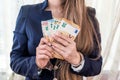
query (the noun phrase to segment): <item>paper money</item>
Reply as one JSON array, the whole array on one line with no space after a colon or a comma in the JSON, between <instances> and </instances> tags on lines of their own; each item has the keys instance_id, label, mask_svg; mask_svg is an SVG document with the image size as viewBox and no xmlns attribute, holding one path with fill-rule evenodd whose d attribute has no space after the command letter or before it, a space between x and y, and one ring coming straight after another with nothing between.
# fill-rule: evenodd
<instances>
[{"instance_id":1,"label":"paper money","mask_svg":"<svg viewBox=\"0 0 120 80\"><path fill-rule=\"evenodd\" d=\"M75 39L78 34L80 30L79 26L74 23L73 22L68 20L64 18L63 18L60 25L59 31L63 33L63 34L67 36L73 40Z\"/></svg>"},{"instance_id":2,"label":"paper money","mask_svg":"<svg viewBox=\"0 0 120 80\"><path fill-rule=\"evenodd\" d=\"M72 39L73 41L75 39L78 34L80 30L80 26L79 26L71 21L68 20L64 18L60 19L52 19L44 21L41 21L42 28L43 34L43 36L51 42L55 41L50 37L53 35L58 32L60 32L64 35ZM64 59L61 55L56 52L53 52L53 57L56 58L64 60L62 59Z\"/></svg>"}]
</instances>

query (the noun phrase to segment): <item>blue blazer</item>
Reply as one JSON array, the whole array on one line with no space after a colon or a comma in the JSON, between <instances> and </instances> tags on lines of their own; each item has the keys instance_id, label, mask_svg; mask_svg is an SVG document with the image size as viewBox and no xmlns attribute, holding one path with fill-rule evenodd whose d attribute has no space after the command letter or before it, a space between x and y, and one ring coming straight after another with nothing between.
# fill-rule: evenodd
<instances>
[{"instance_id":1,"label":"blue blazer","mask_svg":"<svg viewBox=\"0 0 120 80\"><path fill-rule=\"evenodd\" d=\"M16 73L21 75L26 76L26 80L52 80L53 78L53 71L45 70L47 69L43 70L42 71L40 75L38 75L38 68L35 62L36 54L36 48L38 45L40 41L40 40L43 36L41 26L41 21L46 20L52 19L52 15L50 11L45 11L45 9L48 5L48 1L46 0L43 3L31 5L22 6L19 13L16 23L16 27L14 31L14 35L13 42L12 50L10 54L10 65L12 70ZM76 74L83 76L93 76L99 74L101 70L102 62L102 57L101 57L97 60L93 60L90 58L96 58L98 54L98 49L97 45L95 45L96 47L91 53L91 55L84 55L85 61L84 67L83 67L81 71L77 72L73 71L70 67L71 73L72 71L75 75ZM100 42L101 42L100 32L99 31L96 18L95 17L95 10L92 8L88 8L88 13L94 25L94 27L96 31ZM53 62L55 61L54 59Z\"/></svg>"}]
</instances>

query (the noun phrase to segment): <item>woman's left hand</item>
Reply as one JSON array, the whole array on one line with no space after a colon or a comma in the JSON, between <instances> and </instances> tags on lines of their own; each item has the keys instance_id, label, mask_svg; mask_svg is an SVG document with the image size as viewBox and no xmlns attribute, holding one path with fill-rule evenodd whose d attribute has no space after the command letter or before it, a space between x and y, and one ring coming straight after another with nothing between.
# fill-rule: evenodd
<instances>
[{"instance_id":1,"label":"woman's left hand","mask_svg":"<svg viewBox=\"0 0 120 80\"><path fill-rule=\"evenodd\" d=\"M52 43L52 46L55 51L64 57L64 59L70 63L71 64L75 65L79 65L81 60L80 54L82 54L78 52L76 48L76 44L73 40L68 37L65 36L59 32L60 33L55 34L52 38L56 41Z\"/></svg>"}]
</instances>

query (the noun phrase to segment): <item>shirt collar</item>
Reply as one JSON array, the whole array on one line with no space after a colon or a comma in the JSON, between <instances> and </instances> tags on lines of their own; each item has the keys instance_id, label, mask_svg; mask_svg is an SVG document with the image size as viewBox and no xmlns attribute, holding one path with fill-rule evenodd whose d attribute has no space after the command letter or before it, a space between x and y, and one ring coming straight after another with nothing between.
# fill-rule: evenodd
<instances>
[{"instance_id":1,"label":"shirt collar","mask_svg":"<svg viewBox=\"0 0 120 80\"><path fill-rule=\"evenodd\" d=\"M45 10L46 7L48 7L48 0L45 0L42 4L41 9L44 10Z\"/></svg>"}]
</instances>

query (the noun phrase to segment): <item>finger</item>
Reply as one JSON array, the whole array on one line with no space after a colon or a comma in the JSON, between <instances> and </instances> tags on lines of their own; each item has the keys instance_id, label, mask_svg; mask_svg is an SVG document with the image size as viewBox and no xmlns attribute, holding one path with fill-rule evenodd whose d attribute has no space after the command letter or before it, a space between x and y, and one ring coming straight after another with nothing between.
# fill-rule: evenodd
<instances>
[{"instance_id":1,"label":"finger","mask_svg":"<svg viewBox=\"0 0 120 80\"><path fill-rule=\"evenodd\" d=\"M67 46L71 43L69 43L67 41L60 37L56 36L54 36L53 39L59 43L66 47Z\"/></svg>"},{"instance_id":2,"label":"finger","mask_svg":"<svg viewBox=\"0 0 120 80\"><path fill-rule=\"evenodd\" d=\"M49 60L50 58L46 55L43 54L35 56L39 59L44 59L47 60L45 59Z\"/></svg>"},{"instance_id":3,"label":"finger","mask_svg":"<svg viewBox=\"0 0 120 80\"><path fill-rule=\"evenodd\" d=\"M43 45L39 46L40 51L42 49L43 50L47 50L51 53L53 51L51 47L51 46L46 45Z\"/></svg>"},{"instance_id":4,"label":"finger","mask_svg":"<svg viewBox=\"0 0 120 80\"><path fill-rule=\"evenodd\" d=\"M45 55L49 57L49 58L53 58L52 54L48 51L46 50L39 50L38 53L38 55Z\"/></svg>"},{"instance_id":5,"label":"finger","mask_svg":"<svg viewBox=\"0 0 120 80\"><path fill-rule=\"evenodd\" d=\"M59 32L58 32L54 35L63 39L69 43L71 43L73 40L70 38L66 36Z\"/></svg>"},{"instance_id":6,"label":"finger","mask_svg":"<svg viewBox=\"0 0 120 80\"><path fill-rule=\"evenodd\" d=\"M41 38L39 45L47 44L50 45L49 41L47 39L43 38Z\"/></svg>"},{"instance_id":7,"label":"finger","mask_svg":"<svg viewBox=\"0 0 120 80\"><path fill-rule=\"evenodd\" d=\"M52 46L54 51L57 52L57 53L62 55L63 56L64 55L64 51L61 50L54 46Z\"/></svg>"},{"instance_id":8,"label":"finger","mask_svg":"<svg viewBox=\"0 0 120 80\"><path fill-rule=\"evenodd\" d=\"M65 47L58 43L53 42L52 45L52 46L57 48L63 51L64 51L66 47Z\"/></svg>"}]
</instances>

